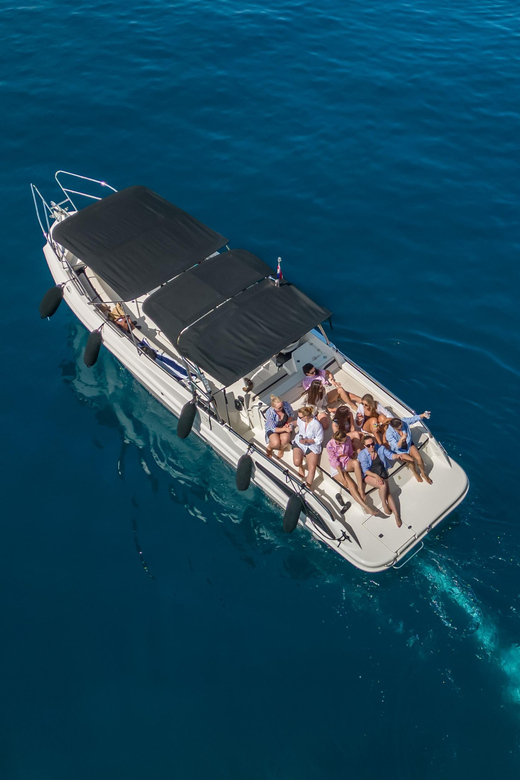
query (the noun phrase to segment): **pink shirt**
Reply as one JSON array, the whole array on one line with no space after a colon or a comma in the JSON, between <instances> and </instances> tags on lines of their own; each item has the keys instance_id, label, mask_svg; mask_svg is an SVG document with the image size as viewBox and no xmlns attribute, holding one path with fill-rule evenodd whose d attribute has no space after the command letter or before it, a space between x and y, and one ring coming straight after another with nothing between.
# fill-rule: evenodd
<instances>
[{"instance_id":1,"label":"pink shirt","mask_svg":"<svg viewBox=\"0 0 520 780\"><path fill-rule=\"evenodd\" d=\"M302 383L304 390L308 390L313 381L321 381L323 385L327 385L326 372L323 370L316 369L316 373L311 376L304 376Z\"/></svg>"},{"instance_id":2,"label":"pink shirt","mask_svg":"<svg viewBox=\"0 0 520 780\"><path fill-rule=\"evenodd\" d=\"M326 447L328 454L331 467L336 470L346 470L348 462L353 457L353 448L351 440L348 436L345 441L341 443L337 442L333 439L329 441Z\"/></svg>"}]
</instances>

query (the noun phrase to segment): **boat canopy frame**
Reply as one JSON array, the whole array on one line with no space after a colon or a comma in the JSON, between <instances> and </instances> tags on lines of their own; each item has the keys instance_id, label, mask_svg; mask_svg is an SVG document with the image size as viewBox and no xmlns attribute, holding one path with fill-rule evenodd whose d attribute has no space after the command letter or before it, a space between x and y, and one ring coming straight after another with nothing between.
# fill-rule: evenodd
<instances>
[{"instance_id":1,"label":"boat canopy frame","mask_svg":"<svg viewBox=\"0 0 520 780\"><path fill-rule=\"evenodd\" d=\"M183 357L188 358L224 386L229 386L281 351L285 347L331 317L331 312L317 304L291 283L274 279L272 269L250 252L241 249L227 251L210 258L174 279L149 296L143 304L143 311L155 323Z\"/></svg>"},{"instance_id":2,"label":"boat canopy frame","mask_svg":"<svg viewBox=\"0 0 520 780\"><path fill-rule=\"evenodd\" d=\"M48 212L60 220L47 232L39 221L45 236L67 265L65 250L69 250L96 273L115 293L121 302L135 300L182 356L225 387L244 376L332 316L330 311L318 305L293 284L275 279L273 269L258 257L244 249L217 251L228 244L227 239L144 186L136 185L117 191L105 182L59 170L55 178L66 199L61 203L48 205L33 186L35 207L38 195L43 203L48 228ZM69 176L113 191L108 196L100 197L68 186L60 180L60 176ZM69 215L63 205L69 203L76 210L72 195L79 195L92 201L86 207ZM150 293L143 303L136 300Z\"/></svg>"}]
</instances>

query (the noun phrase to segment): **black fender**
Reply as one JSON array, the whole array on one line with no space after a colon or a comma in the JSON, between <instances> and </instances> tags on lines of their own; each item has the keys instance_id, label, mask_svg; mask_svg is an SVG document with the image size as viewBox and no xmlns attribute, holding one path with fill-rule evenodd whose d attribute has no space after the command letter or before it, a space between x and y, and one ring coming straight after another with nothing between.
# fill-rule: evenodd
<instances>
[{"instance_id":1,"label":"black fender","mask_svg":"<svg viewBox=\"0 0 520 780\"><path fill-rule=\"evenodd\" d=\"M177 436L182 439L185 439L190 434L195 418L197 409L195 400L193 399L184 405L181 411L177 427Z\"/></svg>"},{"instance_id":2,"label":"black fender","mask_svg":"<svg viewBox=\"0 0 520 780\"><path fill-rule=\"evenodd\" d=\"M247 490L250 484L252 475L253 460L249 454L245 454L240 457L237 465L236 478L236 486L239 491L243 491Z\"/></svg>"},{"instance_id":3,"label":"black fender","mask_svg":"<svg viewBox=\"0 0 520 780\"><path fill-rule=\"evenodd\" d=\"M97 360L102 342L102 338L100 330L95 330L90 333L84 353L84 362L87 367L93 367Z\"/></svg>"},{"instance_id":4,"label":"black fender","mask_svg":"<svg viewBox=\"0 0 520 780\"><path fill-rule=\"evenodd\" d=\"M290 533L294 531L298 523L301 512L303 512L305 508L304 502L301 496L293 493L289 498L283 518L283 528L285 533Z\"/></svg>"},{"instance_id":5,"label":"black fender","mask_svg":"<svg viewBox=\"0 0 520 780\"><path fill-rule=\"evenodd\" d=\"M39 307L39 312L42 319L50 317L55 313L63 299L64 294L62 285L56 285L47 291L41 301Z\"/></svg>"}]
</instances>

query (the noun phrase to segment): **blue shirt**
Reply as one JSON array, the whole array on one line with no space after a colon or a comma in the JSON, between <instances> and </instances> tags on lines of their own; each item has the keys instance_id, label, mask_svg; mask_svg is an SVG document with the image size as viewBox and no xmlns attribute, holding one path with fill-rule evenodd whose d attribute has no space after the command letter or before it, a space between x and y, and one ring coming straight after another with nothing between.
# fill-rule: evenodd
<instances>
[{"instance_id":1,"label":"blue shirt","mask_svg":"<svg viewBox=\"0 0 520 780\"><path fill-rule=\"evenodd\" d=\"M376 448L380 459L383 465L388 469L394 462L394 453L383 445L378 445ZM369 451L366 447L359 451L357 456L364 476L365 476L366 472L370 470L373 462Z\"/></svg>"},{"instance_id":2,"label":"blue shirt","mask_svg":"<svg viewBox=\"0 0 520 780\"><path fill-rule=\"evenodd\" d=\"M396 453L407 453L413 443L409 425L422 420L419 414L414 416L402 418L402 429L400 433L389 424L386 431L386 438L391 450ZM406 448L399 448L399 443L402 431L406 433Z\"/></svg>"},{"instance_id":3,"label":"blue shirt","mask_svg":"<svg viewBox=\"0 0 520 780\"><path fill-rule=\"evenodd\" d=\"M272 432L281 425L280 419L275 409L271 405L267 411L265 417L265 429L267 433ZM287 415L289 419L295 417L294 411L289 403L284 401L283 404L283 410Z\"/></svg>"}]
</instances>

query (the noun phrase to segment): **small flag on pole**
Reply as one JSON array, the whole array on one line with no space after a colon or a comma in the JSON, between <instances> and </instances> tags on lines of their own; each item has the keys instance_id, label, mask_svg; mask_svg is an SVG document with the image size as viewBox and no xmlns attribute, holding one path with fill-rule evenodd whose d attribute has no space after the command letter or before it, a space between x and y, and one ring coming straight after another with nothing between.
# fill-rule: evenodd
<instances>
[{"instance_id":1,"label":"small flag on pole","mask_svg":"<svg viewBox=\"0 0 520 780\"><path fill-rule=\"evenodd\" d=\"M283 276L281 268L281 257L278 257L277 271L276 278L276 283L278 287L283 279Z\"/></svg>"}]
</instances>

